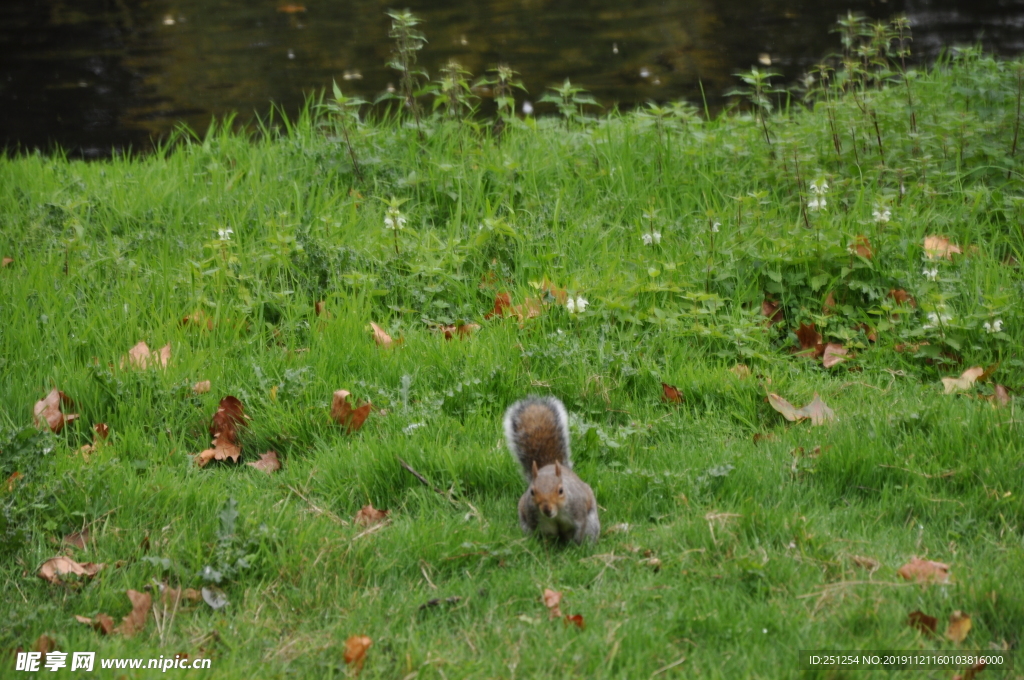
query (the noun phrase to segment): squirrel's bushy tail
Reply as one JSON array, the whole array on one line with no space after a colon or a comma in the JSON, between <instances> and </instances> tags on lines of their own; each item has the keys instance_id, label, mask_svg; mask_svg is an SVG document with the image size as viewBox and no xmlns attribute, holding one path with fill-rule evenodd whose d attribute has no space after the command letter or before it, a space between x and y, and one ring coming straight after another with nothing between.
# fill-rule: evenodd
<instances>
[{"instance_id":1,"label":"squirrel's bushy tail","mask_svg":"<svg viewBox=\"0 0 1024 680\"><path fill-rule=\"evenodd\" d=\"M533 464L540 468L557 462L571 469L568 421L567 411L561 401L554 397L529 397L516 402L506 411L503 423L506 440L510 451L523 467L524 474L529 480Z\"/></svg>"}]
</instances>

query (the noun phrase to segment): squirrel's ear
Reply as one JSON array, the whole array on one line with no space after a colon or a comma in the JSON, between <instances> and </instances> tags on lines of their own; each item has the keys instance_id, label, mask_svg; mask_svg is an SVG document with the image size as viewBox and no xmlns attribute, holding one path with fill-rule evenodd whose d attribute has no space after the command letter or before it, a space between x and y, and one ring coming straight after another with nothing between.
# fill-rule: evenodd
<instances>
[{"instance_id":1,"label":"squirrel's ear","mask_svg":"<svg viewBox=\"0 0 1024 680\"><path fill-rule=\"evenodd\" d=\"M555 471L556 477L561 477L561 467L560 463L556 461L555 464Z\"/></svg>"},{"instance_id":2,"label":"squirrel's ear","mask_svg":"<svg viewBox=\"0 0 1024 680\"><path fill-rule=\"evenodd\" d=\"M532 479L536 479L539 473L537 463L535 459L532 463L532 473L531 477Z\"/></svg>"}]
</instances>

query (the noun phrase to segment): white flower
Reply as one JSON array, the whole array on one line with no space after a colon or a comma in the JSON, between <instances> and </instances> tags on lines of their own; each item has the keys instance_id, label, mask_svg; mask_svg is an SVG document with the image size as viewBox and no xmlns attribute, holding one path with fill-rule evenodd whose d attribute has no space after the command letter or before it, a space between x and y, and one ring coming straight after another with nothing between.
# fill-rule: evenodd
<instances>
[{"instance_id":1,"label":"white flower","mask_svg":"<svg viewBox=\"0 0 1024 680\"><path fill-rule=\"evenodd\" d=\"M984 322L983 327L986 332L991 333L996 333L1001 332L1002 328L1002 319L997 319L992 323Z\"/></svg>"},{"instance_id":2,"label":"white flower","mask_svg":"<svg viewBox=\"0 0 1024 680\"><path fill-rule=\"evenodd\" d=\"M711 232L714 233L719 233L721 224L720 222L714 221L711 227Z\"/></svg>"},{"instance_id":3,"label":"white flower","mask_svg":"<svg viewBox=\"0 0 1024 680\"><path fill-rule=\"evenodd\" d=\"M930 269L926 268L921 272L927 279L933 281L937 280L939 271L938 272L938 268L934 268Z\"/></svg>"},{"instance_id":4,"label":"white flower","mask_svg":"<svg viewBox=\"0 0 1024 680\"><path fill-rule=\"evenodd\" d=\"M818 180L812 180L810 183L810 189L814 194L821 195L825 194L828 190L829 186L826 179L820 179Z\"/></svg>"},{"instance_id":5,"label":"white flower","mask_svg":"<svg viewBox=\"0 0 1024 680\"><path fill-rule=\"evenodd\" d=\"M808 208L813 211L826 208L827 202L824 196L817 196L808 200Z\"/></svg>"},{"instance_id":6,"label":"white flower","mask_svg":"<svg viewBox=\"0 0 1024 680\"><path fill-rule=\"evenodd\" d=\"M875 222L880 223L886 223L890 221L891 215L891 211L887 208L882 207L874 209L872 214Z\"/></svg>"},{"instance_id":7,"label":"white flower","mask_svg":"<svg viewBox=\"0 0 1024 680\"><path fill-rule=\"evenodd\" d=\"M230 240L231 236L233 233L233 229L229 228L223 229L218 229L218 236L219 240L225 241Z\"/></svg>"},{"instance_id":8,"label":"white flower","mask_svg":"<svg viewBox=\"0 0 1024 680\"><path fill-rule=\"evenodd\" d=\"M952 318L952 316L948 314L941 314L934 312L929 312L927 316L929 323L923 325L922 329L930 329L949 322Z\"/></svg>"},{"instance_id":9,"label":"white flower","mask_svg":"<svg viewBox=\"0 0 1024 680\"><path fill-rule=\"evenodd\" d=\"M577 296L576 298L569 297L566 303L567 310L571 313L580 313L584 312L589 303L586 299L581 296Z\"/></svg>"},{"instance_id":10,"label":"white flower","mask_svg":"<svg viewBox=\"0 0 1024 680\"><path fill-rule=\"evenodd\" d=\"M642 240L645 245L659 244L661 239L661 233L657 231L653 231L651 232L642 234Z\"/></svg>"},{"instance_id":11,"label":"white flower","mask_svg":"<svg viewBox=\"0 0 1024 680\"><path fill-rule=\"evenodd\" d=\"M395 207L389 207L384 219L384 228L394 230L398 229L399 230L404 229L406 222L405 216Z\"/></svg>"},{"instance_id":12,"label":"white flower","mask_svg":"<svg viewBox=\"0 0 1024 680\"><path fill-rule=\"evenodd\" d=\"M521 107L522 113L527 116L532 115L534 110L534 109L530 101L524 101Z\"/></svg>"}]
</instances>

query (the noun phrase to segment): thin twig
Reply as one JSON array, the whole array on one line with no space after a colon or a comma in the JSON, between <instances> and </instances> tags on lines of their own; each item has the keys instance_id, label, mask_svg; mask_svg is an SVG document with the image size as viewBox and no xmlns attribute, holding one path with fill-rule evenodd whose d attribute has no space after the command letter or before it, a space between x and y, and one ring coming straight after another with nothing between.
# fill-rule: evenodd
<instances>
[{"instance_id":1,"label":"thin twig","mask_svg":"<svg viewBox=\"0 0 1024 680\"><path fill-rule=\"evenodd\" d=\"M930 479L937 478L946 478L954 476L957 471L955 470L949 470L941 474L933 475L925 473L914 471L904 467L880 464L879 467L895 469L898 469Z\"/></svg>"},{"instance_id":2,"label":"thin twig","mask_svg":"<svg viewBox=\"0 0 1024 680\"><path fill-rule=\"evenodd\" d=\"M308 504L307 505L316 513L325 516L341 526L348 526L348 523L332 512L319 507L311 501L294 487L289 485L288 488Z\"/></svg>"},{"instance_id":3,"label":"thin twig","mask_svg":"<svg viewBox=\"0 0 1024 680\"><path fill-rule=\"evenodd\" d=\"M664 672L685 662L687 658L684 656L675 661L660 668L655 671L651 674L651 678Z\"/></svg>"},{"instance_id":4,"label":"thin twig","mask_svg":"<svg viewBox=\"0 0 1024 680\"><path fill-rule=\"evenodd\" d=\"M445 498L454 504L458 503L448 494L432 484L421 474L414 469L404 460L399 456L396 455L396 458L402 467L404 468L422 483L426 486Z\"/></svg>"}]
</instances>

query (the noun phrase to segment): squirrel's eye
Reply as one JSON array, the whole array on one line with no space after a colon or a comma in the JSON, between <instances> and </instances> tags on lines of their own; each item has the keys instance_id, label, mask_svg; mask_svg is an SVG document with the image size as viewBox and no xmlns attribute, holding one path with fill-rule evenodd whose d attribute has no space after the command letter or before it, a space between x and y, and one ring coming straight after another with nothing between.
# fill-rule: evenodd
<instances>
[{"instance_id":1,"label":"squirrel's eye","mask_svg":"<svg viewBox=\"0 0 1024 680\"><path fill-rule=\"evenodd\" d=\"M559 495L564 495L564 491L563 487L559 486L558 491Z\"/></svg>"}]
</instances>

